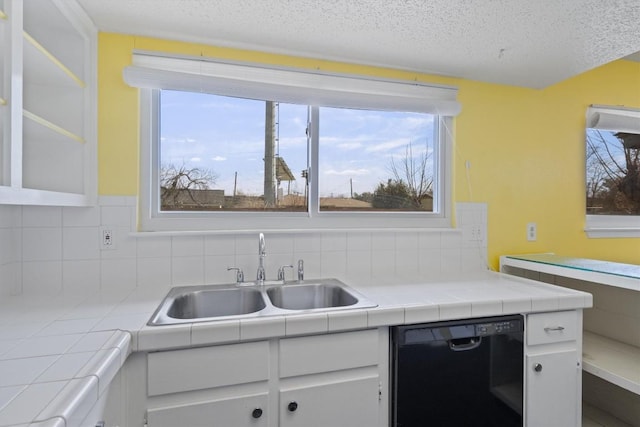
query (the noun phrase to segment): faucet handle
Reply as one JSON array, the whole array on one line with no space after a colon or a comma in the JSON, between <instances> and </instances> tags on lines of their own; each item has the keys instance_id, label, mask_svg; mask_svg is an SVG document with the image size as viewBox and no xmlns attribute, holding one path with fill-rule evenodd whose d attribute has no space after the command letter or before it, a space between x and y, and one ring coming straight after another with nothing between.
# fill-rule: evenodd
<instances>
[{"instance_id":1,"label":"faucet handle","mask_svg":"<svg viewBox=\"0 0 640 427\"><path fill-rule=\"evenodd\" d=\"M304 279L304 263L303 259L299 259L297 265L297 280L299 281L303 281Z\"/></svg>"},{"instance_id":2,"label":"faucet handle","mask_svg":"<svg viewBox=\"0 0 640 427\"><path fill-rule=\"evenodd\" d=\"M227 271L234 270L236 271L236 283L239 284L243 283L244 281L244 274L242 269L237 267L227 267Z\"/></svg>"},{"instance_id":3,"label":"faucet handle","mask_svg":"<svg viewBox=\"0 0 640 427\"><path fill-rule=\"evenodd\" d=\"M293 269L293 265L282 265L278 270L278 275L277 279L280 280L285 281L285 268L289 268Z\"/></svg>"}]
</instances>

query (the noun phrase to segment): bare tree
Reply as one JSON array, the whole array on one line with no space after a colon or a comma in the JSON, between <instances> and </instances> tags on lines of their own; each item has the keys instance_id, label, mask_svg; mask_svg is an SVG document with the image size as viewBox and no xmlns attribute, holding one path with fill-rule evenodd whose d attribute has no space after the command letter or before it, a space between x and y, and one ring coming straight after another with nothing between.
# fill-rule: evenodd
<instances>
[{"instance_id":1,"label":"bare tree","mask_svg":"<svg viewBox=\"0 0 640 427\"><path fill-rule=\"evenodd\" d=\"M595 129L588 129L586 141L587 201L587 208L590 213L605 213L636 214L640 213L640 139L638 135L620 132L615 133L605 132Z\"/></svg>"},{"instance_id":2,"label":"bare tree","mask_svg":"<svg viewBox=\"0 0 640 427\"><path fill-rule=\"evenodd\" d=\"M414 156L412 143L410 142L405 149L405 155L397 162L392 157L390 168L395 182L402 183L406 186L409 197L415 208L421 208L423 200L433 195L433 184L434 180L431 162L432 152L426 148L423 152L416 156Z\"/></svg>"},{"instance_id":3,"label":"bare tree","mask_svg":"<svg viewBox=\"0 0 640 427\"><path fill-rule=\"evenodd\" d=\"M179 199L181 194L186 194L195 204L200 205L195 196L195 191L208 189L211 185L215 184L218 177L214 172L208 169L194 168L188 168L183 164L179 167L172 164L168 165L162 165L160 172L161 202L163 206L175 206L179 204Z\"/></svg>"}]
</instances>

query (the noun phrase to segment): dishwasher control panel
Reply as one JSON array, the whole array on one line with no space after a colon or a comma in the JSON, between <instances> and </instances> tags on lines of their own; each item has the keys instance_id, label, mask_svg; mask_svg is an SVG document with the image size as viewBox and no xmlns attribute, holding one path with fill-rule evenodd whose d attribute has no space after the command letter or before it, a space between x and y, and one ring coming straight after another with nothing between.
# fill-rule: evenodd
<instances>
[{"instance_id":1,"label":"dishwasher control panel","mask_svg":"<svg viewBox=\"0 0 640 427\"><path fill-rule=\"evenodd\" d=\"M485 336L499 334L505 334L519 332L523 331L523 322L517 318L516 320L512 320L496 322L484 323L480 323L475 325L476 333L477 336Z\"/></svg>"}]
</instances>

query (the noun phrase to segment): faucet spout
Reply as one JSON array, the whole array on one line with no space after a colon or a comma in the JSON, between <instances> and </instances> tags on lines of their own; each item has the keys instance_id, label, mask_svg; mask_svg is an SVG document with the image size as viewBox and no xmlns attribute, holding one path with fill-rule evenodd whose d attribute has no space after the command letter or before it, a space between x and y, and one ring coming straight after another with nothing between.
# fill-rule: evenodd
<instances>
[{"instance_id":1,"label":"faucet spout","mask_svg":"<svg viewBox=\"0 0 640 427\"><path fill-rule=\"evenodd\" d=\"M264 234L260 232L259 237L259 265L257 271L257 280L258 284L263 285L266 278L266 274L264 266L264 259L266 255L266 248Z\"/></svg>"}]
</instances>

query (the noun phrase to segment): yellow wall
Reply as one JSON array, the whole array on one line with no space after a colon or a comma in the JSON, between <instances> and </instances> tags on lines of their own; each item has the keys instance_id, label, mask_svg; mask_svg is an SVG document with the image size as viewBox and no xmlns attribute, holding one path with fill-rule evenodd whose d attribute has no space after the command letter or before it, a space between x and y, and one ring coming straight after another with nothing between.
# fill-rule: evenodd
<instances>
[{"instance_id":1,"label":"yellow wall","mask_svg":"<svg viewBox=\"0 0 640 427\"><path fill-rule=\"evenodd\" d=\"M458 86L462 112L456 119L454 159L454 202L488 202L488 250L490 263L496 269L499 255L509 253L546 252L640 264L640 239L588 239L584 232L584 131L586 107L590 104L622 105L640 108L640 62L616 61L542 90L536 90L378 68L223 48L104 33L99 35L99 194L104 195L136 195L138 191L138 104L137 91L125 85L122 79L122 69L130 63L132 49L152 50L320 69L390 78L417 80ZM530 243L525 239L527 222L537 222L539 240Z\"/></svg>"}]
</instances>

